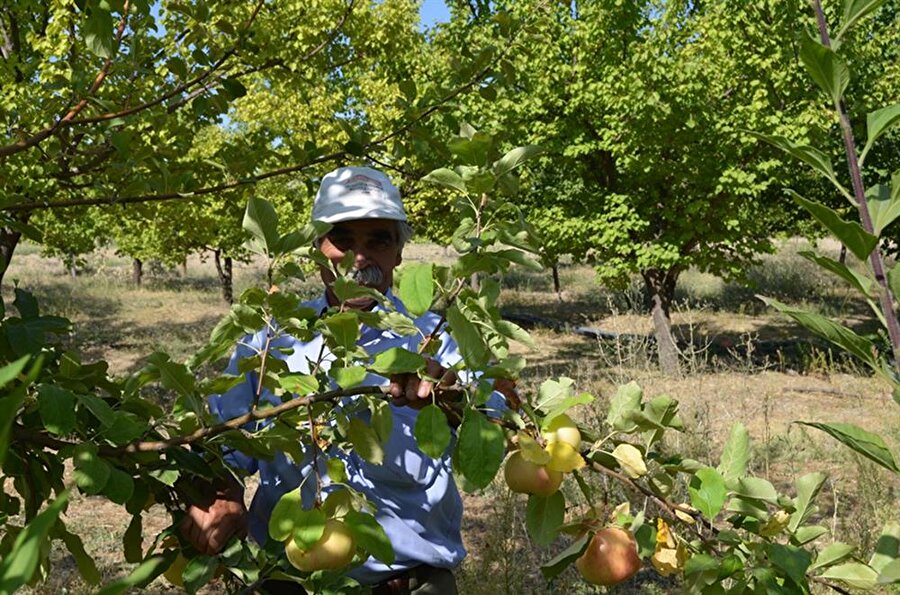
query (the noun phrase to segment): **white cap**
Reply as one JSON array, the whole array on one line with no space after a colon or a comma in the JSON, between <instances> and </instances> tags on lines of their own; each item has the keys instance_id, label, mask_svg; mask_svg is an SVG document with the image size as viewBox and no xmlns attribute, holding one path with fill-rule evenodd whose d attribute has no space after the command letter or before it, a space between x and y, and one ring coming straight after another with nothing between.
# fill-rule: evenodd
<instances>
[{"instance_id":1,"label":"white cap","mask_svg":"<svg viewBox=\"0 0 900 595\"><path fill-rule=\"evenodd\" d=\"M351 220L368 219L386 219L403 221L407 219L398 190L386 175L372 168L350 166L339 168L325 175L317 192L312 211L312 220L333 223Z\"/></svg>"}]
</instances>

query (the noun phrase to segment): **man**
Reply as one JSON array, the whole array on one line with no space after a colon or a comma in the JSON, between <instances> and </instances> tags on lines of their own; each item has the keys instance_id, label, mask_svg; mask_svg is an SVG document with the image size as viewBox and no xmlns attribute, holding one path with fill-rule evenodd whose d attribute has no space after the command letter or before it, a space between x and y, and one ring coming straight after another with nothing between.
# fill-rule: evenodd
<instances>
[{"instance_id":1,"label":"man","mask_svg":"<svg viewBox=\"0 0 900 595\"><path fill-rule=\"evenodd\" d=\"M384 465L369 464L356 454L331 450L329 456L339 456L346 466L350 484L376 504L375 518L384 528L395 551L396 563L389 567L373 558L347 573L362 584L374 586L374 593L454 594L457 588L451 570L466 556L460 533L462 503L452 476L449 455L434 461L417 448L413 435L418 409L431 402L433 390L440 399L441 388L412 374L388 379L369 373L363 385L390 384L393 431L385 447ZM317 242L321 251L336 266L350 250L354 255L352 274L359 283L382 292L401 313L407 310L391 291L394 268L401 263L403 244L412 236L398 190L383 173L364 167L342 167L324 176L314 202L312 219L332 224L331 230ZM244 507L241 488L235 485L219 492L209 506L190 506L181 528L186 538L202 553L217 553L233 535L247 529L258 542L266 541L268 519L278 498L302 484L305 506L311 502L315 481L302 481L312 470L312 463L296 465L280 452L273 461L254 460L240 453L232 453L231 462L260 475L260 483L249 512ZM306 373L315 365L327 366L331 358L320 337L304 343L283 334L270 343L270 353L281 353L292 371ZM210 409L223 420L244 414L251 405L256 384L255 374L249 374L247 381L223 395L211 398ZM416 351L420 336L407 337L362 326L358 343L372 356L395 346ZM461 359L452 337L442 332L438 351L425 370L435 379ZM267 338L264 330L240 344L229 365L229 371L236 374L239 360L258 354ZM306 304L320 312L339 304L333 290L334 273L324 268L320 271L325 288L323 297ZM433 332L440 317L427 313L414 322L424 336ZM365 310L382 309L377 301L365 296L344 303L344 307ZM265 585L270 592L303 592L291 584Z\"/></svg>"}]
</instances>

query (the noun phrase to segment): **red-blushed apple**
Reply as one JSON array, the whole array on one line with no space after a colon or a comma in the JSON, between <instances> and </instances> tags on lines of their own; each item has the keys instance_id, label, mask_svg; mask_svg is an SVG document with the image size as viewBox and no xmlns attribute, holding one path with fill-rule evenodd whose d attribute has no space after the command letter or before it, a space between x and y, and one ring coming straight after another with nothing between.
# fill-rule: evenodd
<instances>
[{"instance_id":1,"label":"red-blushed apple","mask_svg":"<svg viewBox=\"0 0 900 595\"><path fill-rule=\"evenodd\" d=\"M525 459L520 450L511 454L505 465L504 476L508 487L514 492L546 496L553 494L559 489L562 481L562 473L548 469Z\"/></svg>"},{"instance_id":2,"label":"red-blushed apple","mask_svg":"<svg viewBox=\"0 0 900 595\"><path fill-rule=\"evenodd\" d=\"M574 564L584 579L594 584L608 586L617 584L629 578L638 572L642 565L638 554L636 541L631 533L625 529L617 527L610 527L599 530L593 537L587 548Z\"/></svg>"},{"instance_id":3,"label":"red-blushed apple","mask_svg":"<svg viewBox=\"0 0 900 595\"><path fill-rule=\"evenodd\" d=\"M581 434L573 420L567 414L561 414L553 418L547 428L542 431L543 438L549 443L557 441L568 443L576 449L578 449L581 442Z\"/></svg>"},{"instance_id":4,"label":"red-blushed apple","mask_svg":"<svg viewBox=\"0 0 900 595\"><path fill-rule=\"evenodd\" d=\"M353 537L348 527L343 523L335 519L330 519L325 522L325 527L321 538L307 550L301 549L291 537L285 541L285 549L288 560L297 569L306 572L312 572L318 570L334 570L342 568L350 563L355 555L356 547Z\"/></svg>"}]
</instances>

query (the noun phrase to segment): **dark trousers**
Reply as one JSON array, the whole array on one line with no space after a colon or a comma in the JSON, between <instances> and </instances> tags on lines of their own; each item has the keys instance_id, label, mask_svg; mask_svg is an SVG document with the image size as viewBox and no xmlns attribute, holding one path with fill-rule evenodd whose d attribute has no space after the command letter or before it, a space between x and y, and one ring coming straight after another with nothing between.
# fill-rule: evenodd
<instances>
[{"instance_id":1,"label":"dark trousers","mask_svg":"<svg viewBox=\"0 0 900 595\"><path fill-rule=\"evenodd\" d=\"M449 569L439 568L425 565L421 565L399 574L379 584L370 587L372 595L458 595L454 574ZM264 582L258 591L259 595L307 595L307 593L299 584L289 581L270 580Z\"/></svg>"}]
</instances>

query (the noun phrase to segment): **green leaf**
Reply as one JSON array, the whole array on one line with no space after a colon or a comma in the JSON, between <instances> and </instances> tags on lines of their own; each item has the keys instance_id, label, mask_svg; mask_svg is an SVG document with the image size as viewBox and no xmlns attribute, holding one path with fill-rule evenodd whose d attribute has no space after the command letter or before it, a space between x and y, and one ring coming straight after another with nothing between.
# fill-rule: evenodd
<instances>
[{"instance_id":1,"label":"green leaf","mask_svg":"<svg viewBox=\"0 0 900 595\"><path fill-rule=\"evenodd\" d=\"M811 568L813 570L837 564L849 558L855 550L855 546L839 542L835 542L827 546L819 552L814 563Z\"/></svg>"},{"instance_id":2,"label":"green leaf","mask_svg":"<svg viewBox=\"0 0 900 595\"><path fill-rule=\"evenodd\" d=\"M606 420L609 425L614 429L622 432L631 433L638 429L637 424L632 420L632 415L640 411L643 392L637 382L631 382L628 384L619 386L615 395L611 400Z\"/></svg>"},{"instance_id":3,"label":"green leaf","mask_svg":"<svg viewBox=\"0 0 900 595\"><path fill-rule=\"evenodd\" d=\"M143 528L141 515L139 511L138 513L133 515L131 520L123 536L123 549L125 561L131 563L137 563L141 561L143 557L142 544Z\"/></svg>"},{"instance_id":4,"label":"green leaf","mask_svg":"<svg viewBox=\"0 0 900 595\"><path fill-rule=\"evenodd\" d=\"M423 178L424 181L450 188L461 192L465 194L467 191L466 185L462 177L452 170L445 168L439 168L431 172Z\"/></svg>"},{"instance_id":5,"label":"green leaf","mask_svg":"<svg viewBox=\"0 0 900 595\"><path fill-rule=\"evenodd\" d=\"M351 351L355 348L359 335L359 320L355 313L351 312L344 312L330 316L325 321L325 325L328 331L329 336L333 339L335 346L343 348L344 350Z\"/></svg>"},{"instance_id":6,"label":"green leaf","mask_svg":"<svg viewBox=\"0 0 900 595\"><path fill-rule=\"evenodd\" d=\"M16 419L17 413L25 398L25 387L19 387L15 391L5 394L0 400L0 465L4 462L5 458L10 442L9 438L12 425Z\"/></svg>"},{"instance_id":7,"label":"green leaf","mask_svg":"<svg viewBox=\"0 0 900 595\"><path fill-rule=\"evenodd\" d=\"M433 459L438 459L444 454L451 441L451 433L446 416L440 408L433 404L429 404L418 412L414 433L419 449Z\"/></svg>"},{"instance_id":8,"label":"green leaf","mask_svg":"<svg viewBox=\"0 0 900 595\"><path fill-rule=\"evenodd\" d=\"M243 84L239 80L231 78L226 78L219 80L231 100L246 96L247 91Z\"/></svg>"},{"instance_id":9,"label":"green leaf","mask_svg":"<svg viewBox=\"0 0 900 595\"><path fill-rule=\"evenodd\" d=\"M802 250L799 254L824 269L843 279L863 295L871 298L874 285L874 281L848 267L844 264L830 258L818 255L812 252Z\"/></svg>"},{"instance_id":10,"label":"green leaf","mask_svg":"<svg viewBox=\"0 0 900 595\"><path fill-rule=\"evenodd\" d=\"M88 48L92 53L101 58L112 58L115 51L115 42L113 30L114 25L113 18L109 11L103 10L95 3L88 13L84 25L84 38Z\"/></svg>"},{"instance_id":11,"label":"green leaf","mask_svg":"<svg viewBox=\"0 0 900 595\"><path fill-rule=\"evenodd\" d=\"M836 180L832 163L826 155L817 149L808 145L796 144L785 137L776 135L768 135L750 131L746 131L751 135L780 149L785 152L802 161L824 176L831 180Z\"/></svg>"},{"instance_id":12,"label":"green leaf","mask_svg":"<svg viewBox=\"0 0 900 595\"><path fill-rule=\"evenodd\" d=\"M374 430L364 422L358 418L354 417L350 421L348 429L348 437L358 455L365 460L373 464L382 465L384 458L384 452L379 439Z\"/></svg>"},{"instance_id":13,"label":"green leaf","mask_svg":"<svg viewBox=\"0 0 900 595\"><path fill-rule=\"evenodd\" d=\"M855 23L867 15L879 8L884 0L844 0L843 5L843 14L840 27L834 39L838 40L842 38L844 33L850 29Z\"/></svg>"},{"instance_id":14,"label":"green leaf","mask_svg":"<svg viewBox=\"0 0 900 595\"><path fill-rule=\"evenodd\" d=\"M524 162L544 152L540 146L534 145L526 145L528 146L516 147L507 153L500 159L494 163L493 170L495 177L499 178L504 175L515 169Z\"/></svg>"},{"instance_id":15,"label":"green leaf","mask_svg":"<svg viewBox=\"0 0 900 595\"><path fill-rule=\"evenodd\" d=\"M794 532L798 532L802 525L817 509L814 502L828 477L823 473L815 472L803 476L797 479L795 483L797 495L794 501L795 507L795 511L792 515L788 527L789 531Z\"/></svg>"},{"instance_id":16,"label":"green leaf","mask_svg":"<svg viewBox=\"0 0 900 595\"><path fill-rule=\"evenodd\" d=\"M81 576L88 584L95 585L100 583L102 577L93 559L87 553L84 548L83 542L79 536L63 528L61 532L61 537L63 542L75 561Z\"/></svg>"},{"instance_id":17,"label":"green leaf","mask_svg":"<svg viewBox=\"0 0 900 595\"><path fill-rule=\"evenodd\" d=\"M74 394L56 385L41 385L38 390L38 401L41 420L48 431L59 436L65 435L71 432L75 426L76 421L75 412L75 406L76 398Z\"/></svg>"},{"instance_id":18,"label":"green leaf","mask_svg":"<svg viewBox=\"0 0 900 595\"><path fill-rule=\"evenodd\" d=\"M350 510L343 520L352 533L356 544L372 556L388 565L393 564L395 560L394 552L389 538L382 527L372 515L354 510Z\"/></svg>"},{"instance_id":19,"label":"green leaf","mask_svg":"<svg viewBox=\"0 0 900 595\"><path fill-rule=\"evenodd\" d=\"M0 593L7 594L13 593L20 587L30 581L38 566L48 533L56 523L58 517L68 499L68 492L64 491L43 511L33 518L16 537L10 550L0 563Z\"/></svg>"},{"instance_id":20,"label":"green leaf","mask_svg":"<svg viewBox=\"0 0 900 595\"><path fill-rule=\"evenodd\" d=\"M0 368L0 389L4 388L12 381L18 377L31 357L30 355L26 355Z\"/></svg>"},{"instance_id":21,"label":"green leaf","mask_svg":"<svg viewBox=\"0 0 900 595\"><path fill-rule=\"evenodd\" d=\"M893 222L900 214L900 193L896 196L892 196L890 187L886 185L878 184L867 189L865 193L868 208L872 222L874 235L880 236L885 228Z\"/></svg>"},{"instance_id":22,"label":"green leaf","mask_svg":"<svg viewBox=\"0 0 900 595\"><path fill-rule=\"evenodd\" d=\"M324 532L327 516L323 510L315 508L308 510L299 509L294 513L296 516L296 522L293 528L290 538L302 549L308 549L321 539Z\"/></svg>"},{"instance_id":23,"label":"green leaf","mask_svg":"<svg viewBox=\"0 0 900 595\"><path fill-rule=\"evenodd\" d=\"M819 429L827 433L853 450L883 467L896 473L900 473L900 469L883 440L879 435L872 433L852 424L807 422L800 421L796 423Z\"/></svg>"},{"instance_id":24,"label":"green leaf","mask_svg":"<svg viewBox=\"0 0 900 595\"><path fill-rule=\"evenodd\" d=\"M291 373L278 376L279 385L286 391L302 396L317 392L319 389L319 383L315 376L305 374Z\"/></svg>"},{"instance_id":25,"label":"green leaf","mask_svg":"<svg viewBox=\"0 0 900 595\"><path fill-rule=\"evenodd\" d=\"M737 422L731 426L729 437L722 452L718 469L725 482L730 482L744 476L746 472L750 457L750 440L749 433L743 423Z\"/></svg>"},{"instance_id":26,"label":"green leaf","mask_svg":"<svg viewBox=\"0 0 900 595\"><path fill-rule=\"evenodd\" d=\"M553 558L541 566L541 571L545 579L549 581L560 574L573 563L576 559L580 557L588 545L591 535L586 533L574 541L567 547Z\"/></svg>"},{"instance_id":27,"label":"green leaf","mask_svg":"<svg viewBox=\"0 0 900 595\"><path fill-rule=\"evenodd\" d=\"M805 36L801 43L800 57L807 70L813 79L832 100L834 104L838 104L850 80L850 72L846 65L834 51L809 37Z\"/></svg>"},{"instance_id":28,"label":"green leaf","mask_svg":"<svg viewBox=\"0 0 900 595\"><path fill-rule=\"evenodd\" d=\"M878 577L877 582L879 585L894 584L900 583L900 557L887 564L881 571Z\"/></svg>"},{"instance_id":29,"label":"green leaf","mask_svg":"<svg viewBox=\"0 0 900 595\"><path fill-rule=\"evenodd\" d=\"M199 555L189 560L182 573L185 590L191 594L195 593L212 579L219 565L219 561L216 557L203 555Z\"/></svg>"},{"instance_id":30,"label":"green leaf","mask_svg":"<svg viewBox=\"0 0 900 595\"><path fill-rule=\"evenodd\" d=\"M145 585L164 572L172 563L179 553L175 550L169 550L164 554L152 556L145 561L136 568L126 577L113 582L103 588L95 595L122 595L130 589L134 587Z\"/></svg>"},{"instance_id":31,"label":"green leaf","mask_svg":"<svg viewBox=\"0 0 900 595\"><path fill-rule=\"evenodd\" d=\"M335 367L330 369L329 374L341 389L348 389L359 385L365 380L367 373L366 369L361 366L351 366L347 367Z\"/></svg>"},{"instance_id":32,"label":"green leaf","mask_svg":"<svg viewBox=\"0 0 900 595\"><path fill-rule=\"evenodd\" d=\"M737 485L733 492L742 498L747 498L772 504L777 504L778 495L773 485L769 482L761 478L751 477L748 477L738 480Z\"/></svg>"},{"instance_id":33,"label":"green leaf","mask_svg":"<svg viewBox=\"0 0 900 595\"><path fill-rule=\"evenodd\" d=\"M242 224L243 228L255 238L261 242L270 255L274 252L279 240L278 229L278 218L274 208L267 200L251 197L248 202Z\"/></svg>"},{"instance_id":34,"label":"green leaf","mask_svg":"<svg viewBox=\"0 0 900 595\"><path fill-rule=\"evenodd\" d=\"M878 363L875 357L876 347L871 341L858 335L848 328L822 316L786 305L772 298L756 296L768 305L791 317L809 330L858 357L872 367L877 369Z\"/></svg>"},{"instance_id":35,"label":"green leaf","mask_svg":"<svg viewBox=\"0 0 900 595\"><path fill-rule=\"evenodd\" d=\"M535 406L538 409L547 412L555 408L560 403L572 396L574 384L574 380L567 377L560 377L559 380L547 379L541 385L538 392L538 400Z\"/></svg>"},{"instance_id":36,"label":"green leaf","mask_svg":"<svg viewBox=\"0 0 900 595\"><path fill-rule=\"evenodd\" d=\"M692 506L701 511L707 519L714 520L725 504L727 493L724 479L715 469L708 467L696 472L690 483L689 491Z\"/></svg>"},{"instance_id":37,"label":"green leaf","mask_svg":"<svg viewBox=\"0 0 900 595\"><path fill-rule=\"evenodd\" d=\"M800 545L804 545L811 542L829 532L827 528L825 527L814 525L810 525L808 526L799 527L794 534L792 541Z\"/></svg>"},{"instance_id":38,"label":"green leaf","mask_svg":"<svg viewBox=\"0 0 900 595\"><path fill-rule=\"evenodd\" d=\"M877 571L883 572L892 561L896 561L900 556L900 522L888 522L885 526L875 546L875 550L869 562L870 566Z\"/></svg>"},{"instance_id":39,"label":"green leaf","mask_svg":"<svg viewBox=\"0 0 900 595\"><path fill-rule=\"evenodd\" d=\"M405 267L399 284L398 295L401 301L413 316L420 316L430 309L434 296L434 284L432 278L432 271L433 267L431 263L418 263Z\"/></svg>"},{"instance_id":40,"label":"green leaf","mask_svg":"<svg viewBox=\"0 0 900 595\"><path fill-rule=\"evenodd\" d=\"M455 303L447 309L446 314L449 325L449 332L456 341L468 369L480 369L486 366L490 357L490 353L480 333L473 323L469 321Z\"/></svg>"},{"instance_id":41,"label":"green leaf","mask_svg":"<svg viewBox=\"0 0 900 595\"><path fill-rule=\"evenodd\" d=\"M861 261L865 261L879 242L877 237L865 231L860 224L854 221L848 222L841 218L835 210L816 202L807 200L795 192L788 190L788 193L792 195L795 201L808 211Z\"/></svg>"},{"instance_id":42,"label":"green leaf","mask_svg":"<svg viewBox=\"0 0 900 595\"><path fill-rule=\"evenodd\" d=\"M134 479L127 473L114 467L110 467L110 474L108 479L101 492L111 501L118 504L123 505L129 500L134 490Z\"/></svg>"},{"instance_id":43,"label":"green leaf","mask_svg":"<svg viewBox=\"0 0 900 595\"><path fill-rule=\"evenodd\" d=\"M807 570L812 562L811 554L805 550L794 546L775 543L770 543L766 545L768 556L772 564L784 571L785 575L799 585L804 584Z\"/></svg>"},{"instance_id":44,"label":"green leaf","mask_svg":"<svg viewBox=\"0 0 900 595\"><path fill-rule=\"evenodd\" d=\"M106 485L112 472L112 467L104 460L98 456L96 445L89 443L82 443L74 448L73 459L75 469L74 474L77 486L85 493L92 495L99 494Z\"/></svg>"},{"instance_id":45,"label":"green leaf","mask_svg":"<svg viewBox=\"0 0 900 595\"><path fill-rule=\"evenodd\" d=\"M161 384L166 388L175 392L180 395L188 396L193 395L195 388L195 382L194 377L185 365L171 361L168 355L164 353L158 352L153 354L148 358L148 362L156 366L159 370Z\"/></svg>"},{"instance_id":46,"label":"green leaf","mask_svg":"<svg viewBox=\"0 0 900 595\"><path fill-rule=\"evenodd\" d=\"M376 355L373 364L368 368L372 371L383 376L389 376L397 374L417 372L425 367L426 360L423 356L419 354L400 347L393 347Z\"/></svg>"},{"instance_id":47,"label":"green leaf","mask_svg":"<svg viewBox=\"0 0 900 595\"><path fill-rule=\"evenodd\" d=\"M504 458L506 442L504 433L501 427L492 423L482 414L471 409L467 409L458 432L457 449L458 454L456 458L463 475L475 488L480 489L490 484L500 467Z\"/></svg>"},{"instance_id":48,"label":"green leaf","mask_svg":"<svg viewBox=\"0 0 900 595\"><path fill-rule=\"evenodd\" d=\"M872 590L877 583L878 574L874 569L864 564L857 562L852 562L828 568L825 572L820 575L823 579L836 580L854 588Z\"/></svg>"},{"instance_id":49,"label":"green leaf","mask_svg":"<svg viewBox=\"0 0 900 595\"><path fill-rule=\"evenodd\" d=\"M292 535L295 525L300 521L300 513L303 511L300 487L281 496L273 508L269 519L268 528L268 533L271 538L277 541L282 542Z\"/></svg>"},{"instance_id":50,"label":"green leaf","mask_svg":"<svg viewBox=\"0 0 900 595\"><path fill-rule=\"evenodd\" d=\"M534 495L529 495L526 513L526 527L528 534L532 541L541 546L548 545L554 541L558 535L560 526L565 522L565 498L559 490L550 495L546 497Z\"/></svg>"},{"instance_id":51,"label":"green leaf","mask_svg":"<svg viewBox=\"0 0 900 595\"><path fill-rule=\"evenodd\" d=\"M867 115L867 142L860 156L860 161L864 161L866 156L878 138L887 132L900 121L900 104L895 104L872 112Z\"/></svg>"}]
</instances>

